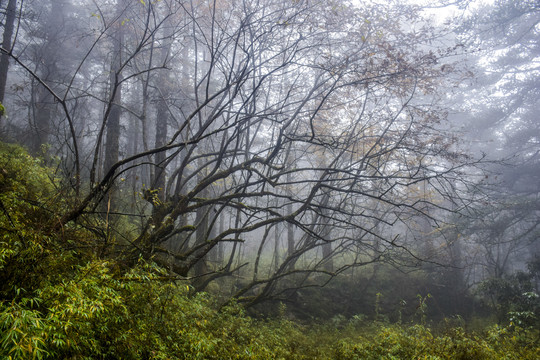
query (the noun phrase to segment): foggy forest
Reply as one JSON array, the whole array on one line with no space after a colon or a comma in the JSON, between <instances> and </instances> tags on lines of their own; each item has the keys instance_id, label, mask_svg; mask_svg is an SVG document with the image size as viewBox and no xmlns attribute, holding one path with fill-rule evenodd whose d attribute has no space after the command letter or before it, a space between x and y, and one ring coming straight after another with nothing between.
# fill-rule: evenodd
<instances>
[{"instance_id":1,"label":"foggy forest","mask_svg":"<svg viewBox=\"0 0 540 360\"><path fill-rule=\"evenodd\" d=\"M0 50L0 358L16 359L539 359L540 347L540 1L531 0L0 0L1 45Z\"/></svg>"}]
</instances>

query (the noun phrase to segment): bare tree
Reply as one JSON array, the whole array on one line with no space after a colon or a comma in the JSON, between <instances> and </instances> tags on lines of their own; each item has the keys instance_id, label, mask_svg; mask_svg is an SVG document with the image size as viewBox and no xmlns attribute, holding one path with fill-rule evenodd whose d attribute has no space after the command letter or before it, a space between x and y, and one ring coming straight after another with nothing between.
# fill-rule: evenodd
<instances>
[{"instance_id":1,"label":"bare tree","mask_svg":"<svg viewBox=\"0 0 540 360\"><path fill-rule=\"evenodd\" d=\"M141 191L139 201L129 209L141 209L137 214L112 209L138 225L137 230L106 245L129 264L142 257L157 261L179 277L195 279L200 290L211 282L234 274L240 277L230 295L252 304L271 298L284 298L303 286L320 286L349 268L386 260L396 265L423 260L406 241L396 236L396 227L414 214L437 220L426 210L431 206L443 213L453 211L430 198L418 199L408 190L425 181L444 198L453 195L444 189L447 182L458 182L463 168L470 162L436 124L446 119L438 105L438 92L444 85L442 67L456 48L432 52L425 43L438 35L413 7L368 5L362 8L344 2L271 0L266 2L238 1L229 2L205 1L117 2L95 9L100 27L80 64L74 71L67 93L75 95L74 86L104 109L100 115L97 110L92 123L95 131L84 140L92 161L82 161L88 168L88 177L81 177L85 190L55 225L56 230L71 222L88 224L102 200L123 189L122 179L129 171L139 171L142 178L150 165L155 173ZM133 140L122 134L122 111L150 121L127 97L134 93L141 78L145 79L143 100L154 98L155 115L154 140L137 153L121 156L122 146ZM91 53L112 51L113 68L95 76L85 88L76 82L85 68L95 69ZM272 230L278 243L280 232L286 232L287 250L276 254L280 247L270 242ZM76 100L72 96L56 97L70 120L70 103ZM127 32L121 26L129 26L129 39L114 35ZM219 247L222 263L213 255Z\"/></svg>"}]
</instances>

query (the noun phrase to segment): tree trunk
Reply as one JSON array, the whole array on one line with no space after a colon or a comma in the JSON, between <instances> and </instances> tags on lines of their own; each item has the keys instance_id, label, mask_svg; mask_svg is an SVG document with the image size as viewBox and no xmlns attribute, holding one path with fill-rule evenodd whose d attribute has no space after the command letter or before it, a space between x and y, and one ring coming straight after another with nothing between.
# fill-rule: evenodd
<instances>
[{"instance_id":1,"label":"tree trunk","mask_svg":"<svg viewBox=\"0 0 540 360\"><path fill-rule=\"evenodd\" d=\"M36 102L34 105L34 122L32 125L32 134L30 150L33 154L39 154L40 152L41 146L48 142L48 138L51 132L51 126L52 118L54 113L53 109L55 104L52 96L47 89L38 84L36 91Z\"/></svg>"},{"instance_id":2,"label":"tree trunk","mask_svg":"<svg viewBox=\"0 0 540 360\"><path fill-rule=\"evenodd\" d=\"M55 84L61 79L58 54L62 52L63 48L63 39L58 37L61 26L57 20L64 18L64 9L62 2L58 0L51 0L51 9L46 22L43 26L45 45L41 48L40 57L35 59L39 63L38 67L41 78L50 88L55 89ZM36 87L36 102L33 104L34 110L33 124L31 124L31 141L30 150L35 154L39 154L41 150L41 146L49 142L49 137L52 133L53 118L55 114L56 104L54 98L48 89L38 84Z\"/></svg>"},{"instance_id":3,"label":"tree trunk","mask_svg":"<svg viewBox=\"0 0 540 360\"><path fill-rule=\"evenodd\" d=\"M106 174L113 165L119 161L120 119L122 111L120 106L122 99L121 67L122 65L122 50L124 39L123 30L120 25L115 35L113 47L113 55L110 79L111 97L110 101L112 101L111 109L107 120L106 129L105 157L104 160L104 174ZM117 206L116 201L116 191L113 186L109 193L109 205L106 210L110 211L115 210ZM119 15L123 12L123 0L120 0L117 4L117 11Z\"/></svg>"},{"instance_id":4,"label":"tree trunk","mask_svg":"<svg viewBox=\"0 0 540 360\"><path fill-rule=\"evenodd\" d=\"M6 16L2 44L2 48L7 51L11 51L13 31L14 27L14 23L16 15L16 6L17 0L9 0L6 10ZM4 102L6 83L7 85L7 79L9 64L9 54L2 53L0 57L0 102Z\"/></svg>"},{"instance_id":5,"label":"tree trunk","mask_svg":"<svg viewBox=\"0 0 540 360\"><path fill-rule=\"evenodd\" d=\"M167 72L160 72L158 78L158 82L157 86L158 94L156 126L155 143L156 148L166 145L167 140L168 130L167 128L170 115L167 102L171 91L171 84ZM152 180L153 188L158 190L158 196L163 202L165 198L166 174L165 164L166 152L160 152L155 155L155 162L154 177ZM171 27L165 27L166 31L163 35L165 43L162 49L160 62L164 65L166 64L170 55L173 35L170 31Z\"/></svg>"},{"instance_id":6,"label":"tree trunk","mask_svg":"<svg viewBox=\"0 0 540 360\"><path fill-rule=\"evenodd\" d=\"M329 225L328 210L327 208L329 203L330 197L330 193L326 192L323 197L321 204L320 211L321 214L315 217L319 219L315 222L320 222L318 226L319 227L318 232L319 235L324 242L322 246L323 268L327 271L332 272L334 267L333 265L332 252L332 245L330 237L331 233L331 228Z\"/></svg>"}]
</instances>

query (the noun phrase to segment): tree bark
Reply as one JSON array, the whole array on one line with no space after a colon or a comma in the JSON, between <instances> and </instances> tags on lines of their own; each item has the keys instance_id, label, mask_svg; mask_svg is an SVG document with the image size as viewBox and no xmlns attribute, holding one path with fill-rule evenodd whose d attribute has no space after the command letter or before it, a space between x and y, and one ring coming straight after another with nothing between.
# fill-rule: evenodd
<instances>
[{"instance_id":1,"label":"tree bark","mask_svg":"<svg viewBox=\"0 0 540 360\"><path fill-rule=\"evenodd\" d=\"M107 173L119 160L120 119L122 111L120 106L122 99L122 79L121 75L122 59L122 50L124 39L123 29L120 24L114 37L112 65L110 79L111 96L110 101L112 101L111 108L106 126L106 136L104 166L104 173ZM116 190L113 186L109 193L109 199L110 203L108 207L108 211L113 211L116 207ZM117 4L117 11L120 19L120 15L124 9L123 4L125 0L120 0Z\"/></svg>"},{"instance_id":2,"label":"tree bark","mask_svg":"<svg viewBox=\"0 0 540 360\"><path fill-rule=\"evenodd\" d=\"M4 29L2 44L2 48L9 52L11 51L15 17L16 17L16 6L17 0L9 0L6 10L6 19ZM3 52L0 57L0 102L4 102L6 83L7 85L7 79L9 64L9 55Z\"/></svg>"}]
</instances>

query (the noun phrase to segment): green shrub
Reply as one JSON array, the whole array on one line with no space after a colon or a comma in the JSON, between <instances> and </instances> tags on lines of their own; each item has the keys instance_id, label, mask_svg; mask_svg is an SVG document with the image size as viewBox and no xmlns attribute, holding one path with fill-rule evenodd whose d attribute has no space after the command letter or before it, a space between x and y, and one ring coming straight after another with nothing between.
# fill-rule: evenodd
<instances>
[{"instance_id":1,"label":"green shrub","mask_svg":"<svg viewBox=\"0 0 540 360\"><path fill-rule=\"evenodd\" d=\"M429 328L419 325L407 327L384 327L371 336L353 339L349 338L340 340L334 347L334 357L341 360L364 359L474 359L540 359L540 349L530 337L525 343L519 344L519 336L502 328L497 327L490 329L486 336L481 336L473 334L468 334L461 328L455 328L440 336L433 335ZM520 335L522 337L531 335L525 332Z\"/></svg>"},{"instance_id":2,"label":"green shrub","mask_svg":"<svg viewBox=\"0 0 540 360\"><path fill-rule=\"evenodd\" d=\"M187 281L173 281L167 272L150 261L141 260L130 268L117 259L98 251L94 253L96 239L80 226L70 224L57 233L53 226L65 201L52 171L18 147L0 144L0 323L0 359L303 359L540 359L539 332L530 326L523 330L516 321L507 327L492 327L483 335L468 334L459 327L448 326L445 332L437 335L425 326L391 326L386 322L367 322L368 317L359 315L348 319L344 316L336 316L326 325L303 326L282 318L264 321L250 318L241 306L233 302L224 306L208 293L194 293ZM372 294L377 299L376 318L380 321L385 313L383 296ZM418 320L425 323L426 297L419 296ZM525 313L513 314L520 321L526 317Z\"/></svg>"}]
</instances>

